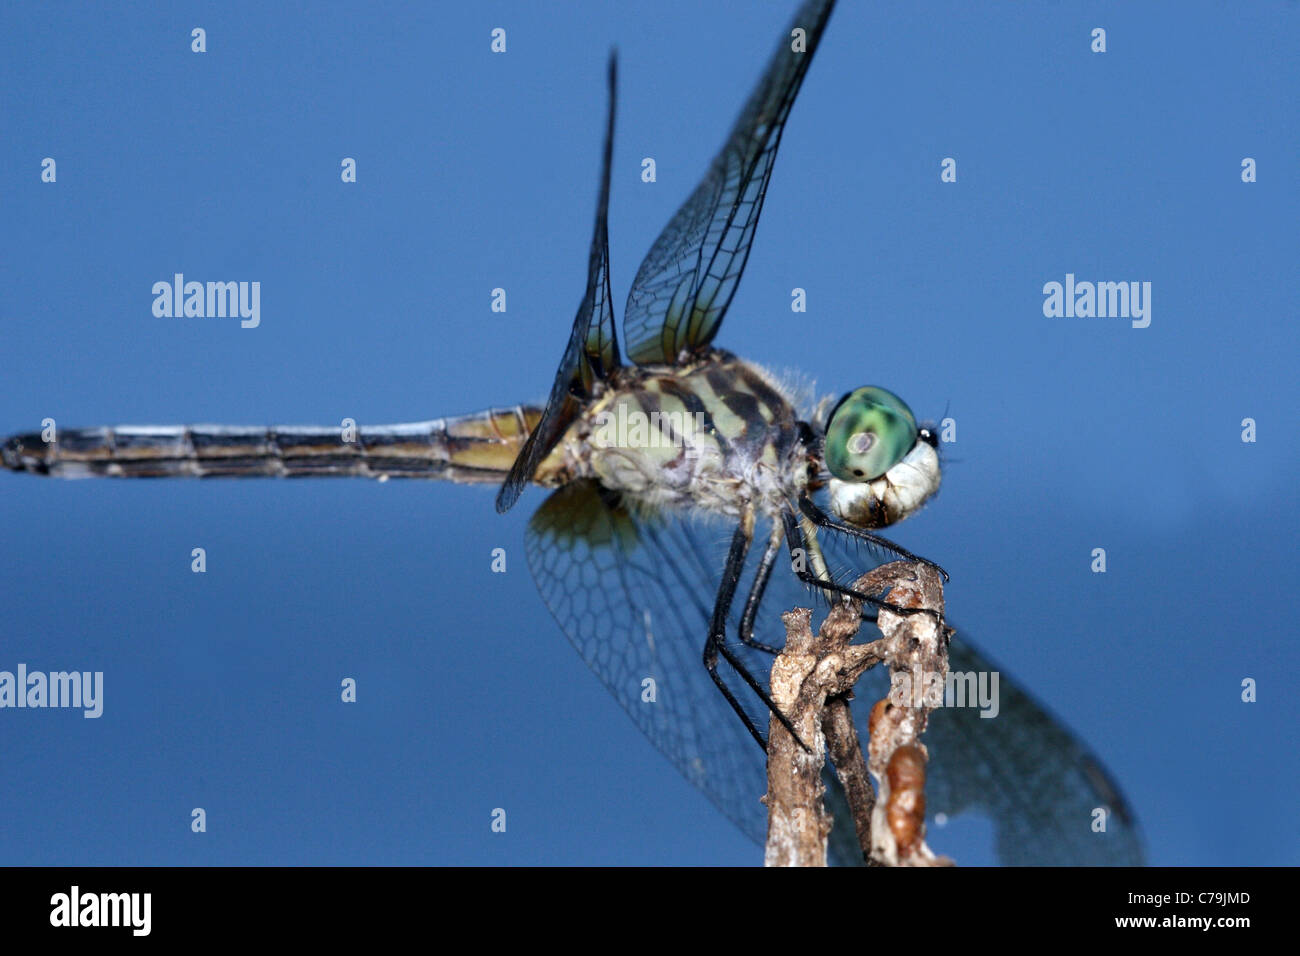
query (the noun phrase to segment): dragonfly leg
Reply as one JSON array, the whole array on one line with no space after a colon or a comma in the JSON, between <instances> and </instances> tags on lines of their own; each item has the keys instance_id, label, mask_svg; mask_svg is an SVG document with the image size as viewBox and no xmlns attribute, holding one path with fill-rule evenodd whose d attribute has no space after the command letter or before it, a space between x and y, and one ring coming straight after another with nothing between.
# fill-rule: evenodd
<instances>
[{"instance_id":1,"label":"dragonfly leg","mask_svg":"<svg viewBox=\"0 0 1300 956\"><path fill-rule=\"evenodd\" d=\"M751 541L752 523L742 521L733 537L714 608L709 634L703 653L703 661L711 679L755 740L766 751L766 742L749 716L723 680L717 669L719 654L730 665L805 750L810 750L802 740L785 714L781 712L768 693L749 671L744 664L726 645L726 622Z\"/></svg>"},{"instance_id":2,"label":"dragonfly leg","mask_svg":"<svg viewBox=\"0 0 1300 956\"><path fill-rule=\"evenodd\" d=\"M773 568L780 554L783 538L782 527L778 524L774 523L768 544L754 577L741 619L739 627L739 637L742 643L754 649L774 655L779 653L783 649L754 639L753 634L754 622L772 573Z\"/></svg>"},{"instance_id":3,"label":"dragonfly leg","mask_svg":"<svg viewBox=\"0 0 1300 956\"><path fill-rule=\"evenodd\" d=\"M797 518L792 511L786 510L782 515L795 574L804 583L827 592L854 598L867 605L902 615L928 614L938 618L937 612L924 608L906 608L842 585L828 578L819 577L814 571L808 568L806 559L808 551L802 529ZM911 560L926 562L900 549L894 549L900 554ZM830 530L839 530L833 525L829 525Z\"/></svg>"},{"instance_id":4,"label":"dragonfly leg","mask_svg":"<svg viewBox=\"0 0 1300 956\"><path fill-rule=\"evenodd\" d=\"M935 569L943 578L945 582L949 580L949 576L943 568L929 560L913 554L888 539L843 521L825 512L810 498L805 495L799 498L800 511L818 527L831 529L866 542L874 547L897 556L905 560L926 564Z\"/></svg>"}]
</instances>

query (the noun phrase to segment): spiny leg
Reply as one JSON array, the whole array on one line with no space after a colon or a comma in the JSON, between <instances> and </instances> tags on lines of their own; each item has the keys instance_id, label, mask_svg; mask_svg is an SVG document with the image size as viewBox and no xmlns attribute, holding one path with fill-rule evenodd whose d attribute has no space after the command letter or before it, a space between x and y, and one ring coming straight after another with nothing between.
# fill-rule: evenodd
<instances>
[{"instance_id":1,"label":"spiny leg","mask_svg":"<svg viewBox=\"0 0 1300 956\"><path fill-rule=\"evenodd\" d=\"M742 643L757 650L772 654L779 654L782 648L758 641L753 638L754 623L775 564L780 554L784 536L782 526L774 522L768 544L755 574L740 622L739 637Z\"/></svg>"},{"instance_id":2,"label":"spiny leg","mask_svg":"<svg viewBox=\"0 0 1300 956\"><path fill-rule=\"evenodd\" d=\"M809 552L799 521L792 511L786 509L782 515L793 566L796 576L806 584L819 588L824 591L850 597L877 608L903 615L922 613L938 617L937 612L924 608L906 608L842 585L830 579L820 577L806 566L806 561L795 552L802 551L805 558ZM895 550L901 555L916 561L923 561L900 548ZM864 615L864 619L874 619Z\"/></svg>"},{"instance_id":3,"label":"spiny leg","mask_svg":"<svg viewBox=\"0 0 1300 956\"><path fill-rule=\"evenodd\" d=\"M751 542L753 524L752 520L741 520L734 534L716 600L708 637L703 651L703 661L711 679L761 748L766 752L766 742L748 715L717 672L717 661L720 654L760 699L766 708L777 717L802 748L808 750L789 720L780 710L763 687L749 672L743 663L725 644L727 618Z\"/></svg>"},{"instance_id":4,"label":"spiny leg","mask_svg":"<svg viewBox=\"0 0 1300 956\"><path fill-rule=\"evenodd\" d=\"M876 548L893 554L905 560L926 564L935 569L943 578L945 582L949 580L949 576L943 568L929 560L913 554L888 539L843 521L825 512L808 495L801 495L798 502L801 512L818 527L834 530L865 542Z\"/></svg>"}]
</instances>

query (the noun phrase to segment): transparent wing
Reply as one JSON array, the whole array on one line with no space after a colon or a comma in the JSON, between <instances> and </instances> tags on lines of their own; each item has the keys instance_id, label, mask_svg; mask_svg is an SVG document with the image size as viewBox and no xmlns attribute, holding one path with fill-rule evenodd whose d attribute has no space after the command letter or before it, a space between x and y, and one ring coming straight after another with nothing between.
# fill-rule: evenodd
<instances>
[{"instance_id":1,"label":"transparent wing","mask_svg":"<svg viewBox=\"0 0 1300 956\"><path fill-rule=\"evenodd\" d=\"M976 707L951 707L935 711L923 739L930 750L933 773L926 786L928 816L940 811L952 816L971 811L986 814L994 823L997 856L1004 865L1143 865L1143 853L1136 821L1121 792L1085 745L976 648L960 638L953 641L949 653L950 672L999 673L998 715L990 719L981 718ZM1094 810L1104 808L1109 814L1106 833L1093 833Z\"/></svg>"},{"instance_id":2,"label":"transparent wing","mask_svg":"<svg viewBox=\"0 0 1300 956\"><path fill-rule=\"evenodd\" d=\"M581 410L583 397L589 394L594 381L605 377L620 364L610 290L607 222L616 98L617 58L611 54L608 66L609 103L596 222L590 249L587 285L539 425L532 430L498 493L495 509L503 513L513 506L540 464Z\"/></svg>"},{"instance_id":3,"label":"transparent wing","mask_svg":"<svg viewBox=\"0 0 1300 956\"><path fill-rule=\"evenodd\" d=\"M1004 865L1142 865L1142 850L1136 822L1121 793L1083 743L963 637L960 628L949 649L950 672L976 674L998 672L998 714L985 719L977 706L945 707L932 712L923 740L930 752L926 786L927 816L978 813L993 823L997 856ZM879 561L870 549L842 535L821 531L820 543L836 579L846 584ZM760 639L781 641L780 611L811 599L793 575L774 575L758 617L758 627L768 628ZM888 673L876 667L858 682L853 710L860 736L867 740L866 720L871 704L888 693ZM1110 812L1106 833L1093 833L1094 810L1100 807ZM870 640L879 635L873 625L865 624L858 640ZM942 853L941 829L930 842Z\"/></svg>"},{"instance_id":4,"label":"transparent wing","mask_svg":"<svg viewBox=\"0 0 1300 956\"><path fill-rule=\"evenodd\" d=\"M766 837L766 812L759 799L767 789L763 756L707 676L701 654L732 528L674 515L635 517L596 484L583 482L554 491L532 519L527 538L528 561L543 598L576 649L646 736L743 831L761 844ZM926 790L928 814L981 812L994 823L998 856L1004 864L1141 864L1142 854L1135 823L1118 790L1083 744L1002 673L999 716L984 720L974 708L947 708L934 713L924 739L932 754ZM756 623L757 639L780 646L785 637L779 614L797 605L825 610L826 602L803 587L781 560L774 571ZM731 646L765 685L772 658L735 642L737 618L768 532L760 523L731 619ZM821 535L829 565L849 581L874 562L839 535ZM887 692L887 675L878 669L868 673L858 687L855 717L864 740L869 704ZM851 821L838 814L831 850L839 862L856 863ZM953 671L988 671L992 666L967 643L956 641L950 654ZM760 727L766 727L767 715L733 673L723 674ZM1112 811L1106 834L1092 833L1092 810L1100 806ZM871 625L864 625L863 641L876 635Z\"/></svg>"},{"instance_id":5,"label":"transparent wing","mask_svg":"<svg viewBox=\"0 0 1300 956\"><path fill-rule=\"evenodd\" d=\"M977 813L994 825L996 854L1003 865L1141 865L1144 859L1135 816L1099 761L1080 740L1002 670L975 648L959 628L948 653L950 673L998 674L998 713L985 719L976 706L942 707L931 714L923 740L930 752L926 785L927 816ZM845 536L821 530L818 538L835 579L847 584L883 559L869 547ZM758 639L782 642L781 611L813 600L799 582L778 566L755 626L768 628ZM858 682L853 710L860 737L868 740L866 721L871 704L888 693L888 673L875 667ZM1108 810L1107 832L1093 833L1094 809ZM858 640L867 641L880 635L873 624L864 624ZM942 830L931 830L931 846L942 853Z\"/></svg>"},{"instance_id":6,"label":"transparent wing","mask_svg":"<svg viewBox=\"0 0 1300 956\"><path fill-rule=\"evenodd\" d=\"M628 297L624 318L624 339L629 357L638 364L675 362L683 350L702 350L715 336L737 287L747 259L785 123L834 4L833 0L807 0L800 9L705 177L661 233L638 270Z\"/></svg>"},{"instance_id":7,"label":"transparent wing","mask_svg":"<svg viewBox=\"0 0 1300 956\"><path fill-rule=\"evenodd\" d=\"M766 790L763 755L706 674L702 654L730 533L725 526L693 527L674 517L636 520L596 483L576 482L554 491L530 521L526 542L528 561L541 595L576 650L651 742L750 835L762 841L766 818L759 800Z\"/></svg>"}]
</instances>

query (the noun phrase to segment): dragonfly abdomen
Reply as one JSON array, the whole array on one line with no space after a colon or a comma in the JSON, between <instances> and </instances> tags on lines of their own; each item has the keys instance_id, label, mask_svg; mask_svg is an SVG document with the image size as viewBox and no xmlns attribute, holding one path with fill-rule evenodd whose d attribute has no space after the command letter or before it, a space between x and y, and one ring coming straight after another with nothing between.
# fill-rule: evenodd
<instances>
[{"instance_id":1,"label":"dragonfly abdomen","mask_svg":"<svg viewBox=\"0 0 1300 956\"><path fill-rule=\"evenodd\" d=\"M420 478L468 483L498 483L504 478L541 411L534 407L516 406L423 422L380 426L301 427L181 426L119 426L20 434L6 440L0 450L0 458L7 469L57 477L278 477L339 476Z\"/></svg>"}]
</instances>

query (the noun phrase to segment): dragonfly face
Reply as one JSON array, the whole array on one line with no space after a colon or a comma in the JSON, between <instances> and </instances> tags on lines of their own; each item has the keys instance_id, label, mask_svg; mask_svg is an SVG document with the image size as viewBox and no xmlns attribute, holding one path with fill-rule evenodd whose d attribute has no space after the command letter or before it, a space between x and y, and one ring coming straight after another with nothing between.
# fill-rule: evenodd
<instances>
[{"instance_id":1,"label":"dragonfly face","mask_svg":"<svg viewBox=\"0 0 1300 956\"><path fill-rule=\"evenodd\" d=\"M624 312L620 350L610 291L607 223L614 111L613 60L602 174L585 291L545 406L517 406L405 425L354 428L116 427L17 435L0 445L0 463L11 470L64 477L313 476L413 477L498 485L497 510L509 510L531 482L551 490L528 524L524 547L538 590L568 639L646 736L732 820L761 842L765 831L763 758L753 741L768 719L767 673L785 637L779 614L812 599L841 595L871 557L919 558L873 532L916 513L940 486L938 443L901 399L881 387L865 387L846 394L824 421L808 422L771 375L713 346L744 269L787 118L831 13L834 0L805 0L705 176L655 241L633 280ZM1001 859L1016 863L1134 863L1142 856L1121 795L1081 743L1003 675L1000 719L983 721L974 708L943 708L931 715L926 741L932 755L926 789L931 814L977 809L993 819ZM958 638L949 649L952 670L991 671L994 666ZM1116 811L1108 834L1089 829L1097 806ZM884 675L872 671L861 696L885 696ZM810 554L816 571L796 572L785 551ZM854 863L855 838L841 858ZM856 715L866 740L865 711ZM879 596L858 596L879 607Z\"/></svg>"},{"instance_id":2,"label":"dragonfly face","mask_svg":"<svg viewBox=\"0 0 1300 956\"><path fill-rule=\"evenodd\" d=\"M825 462L832 476L829 483L833 514L858 527L870 529L893 525L917 511L939 488L940 472L936 437L927 429L920 429L911 410L901 398L882 388L867 386L846 394L832 410L825 433Z\"/></svg>"}]
</instances>

